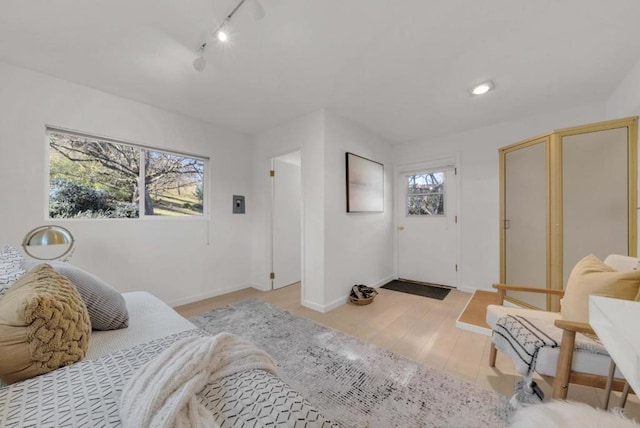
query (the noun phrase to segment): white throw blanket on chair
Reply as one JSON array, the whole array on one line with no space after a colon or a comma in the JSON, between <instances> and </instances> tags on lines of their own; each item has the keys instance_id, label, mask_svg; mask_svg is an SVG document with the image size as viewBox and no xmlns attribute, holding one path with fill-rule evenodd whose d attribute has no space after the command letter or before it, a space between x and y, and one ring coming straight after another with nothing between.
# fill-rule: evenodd
<instances>
[{"instance_id":1,"label":"white throw blanket on chair","mask_svg":"<svg viewBox=\"0 0 640 428\"><path fill-rule=\"evenodd\" d=\"M527 318L520 315L507 315L498 319L493 332L492 341L497 349L509 356L515 365L516 372L524 376L531 376L534 371L540 349L544 347L557 348L562 341L562 330L549 321L533 318ZM582 334L576 334L575 347L579 351L608 355L603 345Z\"/></svg>"},{"instance_id":2,"label":"white throw blanket on chair","mask_svg":"<svg viewBox=\"0 0 640 428\"><path fill-rule=\"evenodd\" d=\"M511 407L516 408L521 404L535 404L543 400L544 396L541 389L533 382L533 375L540 349L544 347L557 348L561 342L562 336L562 330L549 321L532 318L528 318L518 315L507 315L498 319L493 331L492 341L496 348L510 357L515 365L516 372L523 376L523 380L516 384L516 390L510 401ZM575 346L577 350L608 355L603 346L594 340L579 333L576 337Z\"/></svg>"},{"instance_id":3,"label":"white throw blanket on chair","mask_svg":"<svg viewBox=\"0 0 640 428\"><path fill-rule=\"evenodd\" d=\"M124 427L217 427L212 414L206 409L197 396L207 384L226 376L245 370L261 369L277 375L275 365L270 355L248 342L228 333L222 333L212 337L191 337L173 345L134 373L123 389L120 399L120 416Z\"/></svg>"}]
</instances>

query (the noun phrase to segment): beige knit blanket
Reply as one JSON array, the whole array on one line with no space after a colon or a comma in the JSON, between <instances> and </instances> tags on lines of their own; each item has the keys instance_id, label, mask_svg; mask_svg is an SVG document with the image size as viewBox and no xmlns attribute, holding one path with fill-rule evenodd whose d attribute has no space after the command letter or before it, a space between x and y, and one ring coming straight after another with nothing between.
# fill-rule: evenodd
<instances>
[{"instance_id":1,"label":"beige knit blanket","mask_svg":"<svg viewBox=\"0 0 640 428\"><path fill-rule=\"evenodd\" d=\"M173 345L135 372L122 391L119 411L123 427L217 427L212 413L207 410L198 397L198 393L209 383L221 378L244 370L261 369L278 375L273 360L268 354L251 343L229 333L222 333L212 337L191 337Z\"/></svg>"}]
</instances>

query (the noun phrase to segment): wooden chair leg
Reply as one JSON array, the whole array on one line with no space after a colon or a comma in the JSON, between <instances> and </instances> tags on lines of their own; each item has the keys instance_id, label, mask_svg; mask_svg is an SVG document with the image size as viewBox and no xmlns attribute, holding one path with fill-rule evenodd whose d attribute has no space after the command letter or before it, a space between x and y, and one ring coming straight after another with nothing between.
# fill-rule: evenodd
<instances>
[{"instance_id":1,"label":"wooden chair leg","mask_svg":"<svg viewBox=\"0 0 640 428\"><path fill-rule=\"evenodd\" d=\"M495 367L497 355L497 349L493 343L491 343L489 361L489 366L491 367ZM506 291L502 289L499 289L497 293L497 301L496 303L498 306L502 306L504 302L506 294Z\"/></svg>"},{"instance_id":2,"label":"wooden chair leg","mask_svg":"<svg viewBox=\"0 0 640 428\"><path fill-rule=\"evenodd\" d=\"M616 368L616 364L612 359L611 361L608 375L605 390L605 398L603 406L603 409L606 410L608 409L610 398L612 388L613 380Z\"/></svg>"},{"instance_id":3,"label":"wooden chair leg","mask_svg":"<svg viewBox=\"0 0 640 428\"><path fill-rule=\"evenodd\" d=\"M497 355L497 349L495 346L495 344L491 343L489 361L489 366L491 367L495 367Z\"/></svg>"},{"instance_id":4,"label":"wooden chair leg","mask_svg":"<svg viewBox=\"0 0 640 428\"><path fill-rule=\"evenodd\" d=\"M556 399L566 400L568 392L568 387L571 371L575 342L576 331L564 330L561 343L556 376L553 383L553 398Z\"/></svg>"},{"instance_id":5,"label":"wooden chair leg","mask_svg":"<svg viewBox=\"0 0 640 428\"><path fill-rule=\"evenodd\" d=\"M625 385L624 385L621 397L620 408L624 408L626 404L627 398L630 391L630 384L627 382L625 382Z\"/></svg>"}]
</instances>

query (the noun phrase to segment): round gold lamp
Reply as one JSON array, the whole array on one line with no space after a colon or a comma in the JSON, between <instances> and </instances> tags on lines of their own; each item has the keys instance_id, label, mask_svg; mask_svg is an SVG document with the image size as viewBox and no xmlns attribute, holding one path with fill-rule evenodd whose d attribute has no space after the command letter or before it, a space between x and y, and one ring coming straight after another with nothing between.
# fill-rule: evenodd
<instances>
[{"instance_id":1,"label":"round gold lamp","mask_svg":"<svg viewBox=\"0 0 640 428\"><path fill-rule=\"evenodd\" d=\"M22 244L24 250L27 255L35 259L42 260L59 260L66 257L66 260L71 257L72 251L74 247L74 238L70 231L60 226L50 225L35 228L26 234Z\"/></svg>"}]
</instances>

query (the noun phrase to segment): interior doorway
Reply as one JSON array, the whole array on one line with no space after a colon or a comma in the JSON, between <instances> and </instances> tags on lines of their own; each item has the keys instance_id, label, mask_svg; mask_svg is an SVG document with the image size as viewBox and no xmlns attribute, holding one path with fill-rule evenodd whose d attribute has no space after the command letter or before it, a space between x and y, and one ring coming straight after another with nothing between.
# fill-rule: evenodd
<instances>
[{"instance_id":1,"label":"interior doorway","mask_svg":"<svg viewBox=\"0 0 640 428\"><path fill-rule=\"evenodd\" d=\"M402 166L398 168L396 210L398 222L398 277L406 280L448 286L457 288L458 254L457 174L455 157L431 162Z\"/></svg>"},{"instance_id":2,"label":"interior doorway","mask_svg":"<svg viewBox=\"0 0 640 428\"><path fill-rule=\"evenodd\" d=\"M296 151L272 159L271 171L272 175L272 288L277 289L301 281L302 215L301 170L301 160L300 151Z\"/></svg>"}]
</instances>

